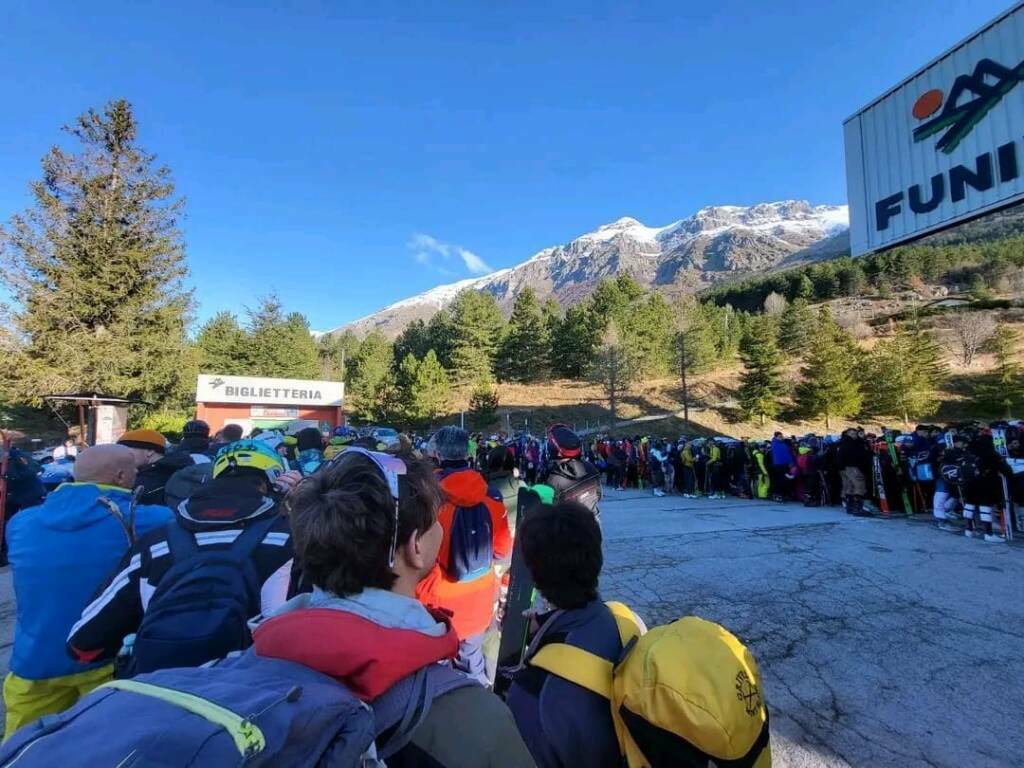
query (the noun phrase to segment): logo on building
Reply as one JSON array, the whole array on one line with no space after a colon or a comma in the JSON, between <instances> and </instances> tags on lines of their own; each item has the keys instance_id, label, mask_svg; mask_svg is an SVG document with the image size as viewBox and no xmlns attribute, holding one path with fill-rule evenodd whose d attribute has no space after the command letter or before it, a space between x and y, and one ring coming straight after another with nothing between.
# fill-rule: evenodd
<instances>
[{"instance_id":1,"label":"logo on building","mask_svg":"<svg viewBox=\"0 0 1024 768\"><path fill-rule=\"evenodd\" d=\"M913 130L915 144L944 131L936 144L936 151L951 154L991 110L1024 79L1024 61L1013 68L1008 68L990 59L980 60L971 74L957 77L948 96L938 89L932 89L920 95L913 105L912 114L916 120L929 120Z\"/></svg>"}]
</instances>

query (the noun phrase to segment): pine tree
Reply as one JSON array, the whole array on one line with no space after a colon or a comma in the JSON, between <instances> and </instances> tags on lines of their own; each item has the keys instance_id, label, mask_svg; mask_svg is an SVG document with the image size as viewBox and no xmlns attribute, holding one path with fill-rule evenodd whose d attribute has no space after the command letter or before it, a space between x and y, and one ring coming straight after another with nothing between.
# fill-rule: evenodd
<instances>
[{"instance_id":1,"label":"pine tree","mask_svg":"<svg viewBox=\"0 0 1024 768\"><path fill-rule=\"evenodd\" d=\"M393 346L380 331L373 331L364 338L353 360L348 374L349 391L352 410L358 418L368 422L375 421L386 421L395 409L397 392L392 371L394 364Z\"/></svg>"},{"instance_id":2,"label":"pine tree","mask_svg":"<svg viewBox=\"0 0 1024 768\"><path fill-rule=\"evenodd\" d=\"M459 293L450 307L452 340L451 349L451 366L455 379L462 384L493 378L495 357L504 335L504 321L493 295L488 292L469 289Z\"/></svg>"},{"instance_id":3,"label":"pine tree","mask_svg":"<svg viewBox=\"0 0 1024 768\"><path fill-rule=\"evenodd\" d=\"M81 145L77 154L53 147L43 159L43 179L32 183L33 207L11 219L8 227L0 230L0 281L8 290L16 306L11 315L16 343L0 367L12 400L38 404L45 393L92 390L145 399L160 408L195 383L182 381L182 361L187 349L185 331L192 302L191 293L182 286L187 270L179 223L184 201L176 196L170 171L137 143L137 125L129 103L119 99L106 105L101 113L90 109L66 129Z\"/></svg>"},{"instance_id":4,"label":"pine tree","mask_svg":"<svg viewBox=\"0 0 1024 768\"><path fill-rule=\"evenodd\" d=\"M555 366L553 350L554 341L558 338L563 320L563 310L556 299L549 297L542 305L541 311L545 329L545 338L547 346L544 352L544 358L546 362L545 374L550 377L554 371Z\"/></svg>"},{"instance_id":5,"label":"pine tree","mask_svg":"<svg viewBox=\"0 0 1024 768\"><path fill-rule=\"evenodd\" d=\"M603 326L596 317L591 302L584 302L570 306L551 341L551 362L554 373L566 378L580 379L585 376L591 363L594 351L599 341Z\"/></svg>"},{"instance_id":6,"label":"pine tree","mask_svg":"<svg viewBox=\"0 0 1024 768\"><path fill-rule=\"evenodd\" d=\"M321 371L320 376L325 380L347 382L349 368L360 347L360 342L356 334L349 329L339 334L332 334L321 337L318 343Z\"/></svg>"},{"instance_id":7,"label":"pine tree","mask_svg":"<svg viewBox=\"0 0 1024 768\"><path fill-rule=\"evenodd\" d=\"M785 389L781 374L783 356L777 345L775 327L769 316L761 316L753 319L741 344L740 355L744 368L738 393L739 402L748 419L759 417L762 427L767 418L774 418L779 409L779 400Z\"/></svg>"},{"instance_id":8,"label":"pine tree","mask_svg":"<svg viewBox=\"0 0 1024 768\"><path fill-rule=\"evenodd\" d=\"M404 360L407 355L411 354L418 360L422 359L431 347L431 340L427 325L422 319L415 319L405 328L394 341L395 355L396 360Z\"/></svg>"},{"instance_id":9,"label":"pine tree","mask_svg":"<svg viewBox=\"0 0 1024 768\"><path fill-rule=\"evenodd\" d=\"M202 373L232 375L244 375L250 372L250 345L249 338L244 329L239 325L237 317L232 312L224 311L217 314L202 326L196 338L195 345L199 367Z\"/></svg>"},{"instance_id":10,"label":"pine tree","mask_svg":"<svg viewBox=\"0 0 1024 768\"><path fill-rule=\"evenodd\" d=\"M318 347L310 332L308 322L304 316L296 312L285 314L281 303L276 295L272 294L260 300L257 308L248 310L250 343L249 371L252 375L287 378L314 378L320 374L321 367Z\"/></svg>"},{"instance_id":11,"label":"pine tree","mask_svg":"<svg viewBox=\"0 0 1024 768\"><path fill-rule=\"evenodd\" d=\"M483 430L490 427L497 421L497 410L499 403L499 397L492 380L487 377L481 377L475 386L471 395L468 414L471 428Z\"/></svg>"},{"instance_id":12,"label":"pine tree","mask_svg":"<svg viewBox=\"0 0 1024 768\"><path fill-rule=\"evenodd\" d=\"M400 365L397 377L398 401L405 420L413 425L432 426L435 420L448 411L450 391L448 375L439 362L433 350L428 350L422 361L418 361L411 353L407 354Z\"/></svg>"},{"instance_id":13,"label":"pine tree","mask_svg":"<svg viewBox=\"0 0 1024 768\"><path fill-rule=\"evenodd\" d=\"M978 400L980 405L992 410L997 405L1006 419L1012 418L1016 409L1024 408L1024 379L1019 358L1022 347L1021 335L1009 325L1000 322L987 346L995 357L995 364L992 380L978 388Z\"/></svg>"},{"instance_id":14,"label":"pine tree","mask_svg":"<svg viewBox=\"0 0 1024 768\"><path fill-rule=\"evenodd\" d=\"M779 318L779 345L789 356L800 357L805 353L815 329L815 318L806 300L802 298L797 298L782 312Z\"/></svg>"},{"instance_id":15,"label":"pine tree","mask_svg":"<svg viewBox=\"0 0 1024 768\"><path fill-rule=\"evenodd\" d=\"M716 315L716 309L711 305L705 305L693 296L684 296L679 302L676 309L677 343L683 342L680 347L685 355L685 366L687 373L699 373L710 369L718 356L717 338L719 331Z\"/></svg>"},{"instance_id":16,"label":"pine tree","mask_svg":"<svg viewBox=\"0 0 1024 768\"><path fill-rule=\"evenodd\" d=\"M855 415L860 411L863 401L863 395L857 377L861 354L853 337L836 323L827 307L822 308L808 348L806 363L801 372L803 379L796 389L796 402L804 415L811 418L824 416L827 429L831 429L833 417L846 417Z\"/></svg>"},{"instance_id":17,"label":"pine tree","mask_svg":"<svg viewBox=\"0 0 1024 768\"><path fill-rule=\"evenodd\" d=\"M946 379L947 372L940 348L930 334L916 322L908 326L895 326L891 338L881 341L872 351L863 370L863 388L867 410L875 414L899 416L907 425L911 418L920 418L934 414L939 402L938 389Z\"/></svg>"},{"instance_id":18,"label":"pine tree","mask_svg":"<svg viewBox=\"0 0 1024 768\"><path fill-rule=\"evenodd\" d=\"M814 284L806 273L801 273L796 288L794 299L802 299L806 302L814 298L815 292Z\"/></svg>"},{"instance_id":19,"label":"pine tree","mask_svg":"<svg viewBox=\"0 0 1024 768\"><path fill-rule=\"evenodd\" d=\"M498 355L499 363L499 378L506 381L533 382L541 380L545 375L548 368L546 354L550 345L547 336L547 330L536 295L532 288L526 287L516 297L507 331Z\"/></svg>"}]
</instances>

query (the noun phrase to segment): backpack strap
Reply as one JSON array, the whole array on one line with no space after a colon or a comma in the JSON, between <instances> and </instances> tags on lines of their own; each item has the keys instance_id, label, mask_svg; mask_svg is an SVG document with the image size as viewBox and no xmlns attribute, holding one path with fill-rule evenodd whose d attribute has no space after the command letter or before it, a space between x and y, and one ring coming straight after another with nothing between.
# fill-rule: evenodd
<instances>
[{"instance_id":1,"label":"backpack strap","mask_svg":"<svg viewBox=\"0 0 1024 768\"><path fill-rule=\"evenodd\" d=\"M543 669L556 676L580 686L604 698L612 700L613 663L583 649L563 643L550 643L542 648L528 661L528 665Z\"/></svg>"},{"instance_id":2,"label":"backpack strap","mask_svg":"<svg viewBox=\"0 0 1024 768\"><path fill-rule=\"evenodd\" d=\"M249 522L235 539L231 546L230 551L241 560L247 559L252 555L276 522L276 514L270 514L264 519L259 519Z\"/></svg>"},{"instance_id":3,"label":"backpack strap","mask_svg":"<svg viewBox=\"0 0 1024 768\"><path fill-rule=\"evenodd\" d=\"M167 541L172 562L178 564L198 554L199 548L193 533L183 528L177 519L172 519L166 526Z\"/></svg>"},{"instance_id":4,"label":"backpack strap","mask_svg":"<svg viewBox=\"0 0 1024 768\"><path fill-rule=\"evenodd\" d=\"M429 664L394 685L374 702L373 706L378 742L383 735L383 743L377 743L377 753L380 759L387 760L409 744L418 728L426 719L434 700L456 689L480 685L476 681L446 665L440 664Z\"/></svg>"},{"instance_id":5,"label":"backpack strap","mask_svg":"<svg viewBox=\"0 0 1024 768\"><path fill-rule=\"evenodd\" d=\"M527 665L539 668L611 700L614 663L583 649L564 643L548 643L528 657ZM610 601L605 604L615 620L624 654L631 648L637 638L646 632L646 628L637 616L622 602Z\"/></svg>"}]
</instances>

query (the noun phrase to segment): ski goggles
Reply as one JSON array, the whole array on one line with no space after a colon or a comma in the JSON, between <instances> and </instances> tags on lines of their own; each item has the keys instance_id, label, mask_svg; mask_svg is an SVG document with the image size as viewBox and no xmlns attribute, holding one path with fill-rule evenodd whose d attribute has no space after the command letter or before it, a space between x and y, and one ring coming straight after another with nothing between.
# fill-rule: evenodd
<instances>
[{"instance_id":1,"label":"ski goggles","mask_svg":"<svg viewBox=\"0 0 1024 768\"><path fill-rule=\"evenodd\" d=\"M348 447L344 452L331 459L330 464L334 464L344 457L353 454L360 454L369 458L385 478L394 503L394 525L392 538L389 549L389 567L394 567L398 542L399 516L399 477L407 473L406 463L401 459L391 455L358 447Z\"/></svg>"}]
</instances>

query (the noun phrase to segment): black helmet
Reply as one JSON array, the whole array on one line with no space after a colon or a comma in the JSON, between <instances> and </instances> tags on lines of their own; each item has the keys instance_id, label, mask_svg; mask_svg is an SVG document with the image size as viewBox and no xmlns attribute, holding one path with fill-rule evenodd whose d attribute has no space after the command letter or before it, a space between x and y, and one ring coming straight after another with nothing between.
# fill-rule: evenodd
<instances>
[{"instance_id":1,"label":"black helmet","mask_svg":"<svg viewBox=\"0 0 1024 768\"><path fill-rule=\"evenodd\" d=\"M579 438L573 431L563 424L555 424L548 428L548 446L551 453L561 458L578 458L581 453L581 442Z\"/></svg>"},{"instance_id":2,"label":"black helmet","mask_svg":"<svg viewBox=\"0 0 1024 768\"><path fill-rule=\"evenodd\" d=\"M208 438L210 434L210 427L205 421L196 419L185 423L182 430L182 438Z\"/></svg>"}]
</instances>

